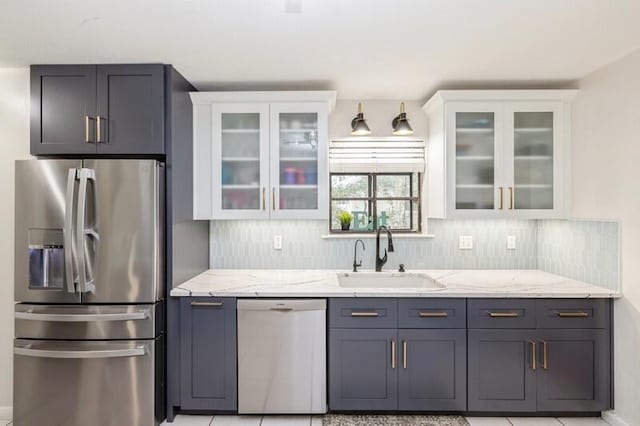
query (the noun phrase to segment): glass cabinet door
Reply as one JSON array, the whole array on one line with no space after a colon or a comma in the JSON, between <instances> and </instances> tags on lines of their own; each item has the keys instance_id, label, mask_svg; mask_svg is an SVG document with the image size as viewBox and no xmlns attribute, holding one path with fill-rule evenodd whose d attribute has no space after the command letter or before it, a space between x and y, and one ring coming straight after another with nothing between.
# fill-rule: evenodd
<instances>
[{"instance_id":1,"label":"glass cabinet door","mask_svg":"<svg viewBox=\"0 0 640 426\"><path fill-rule=\"evenodd\" d=\"M227 105L214 105L213 130L214 146L213 150L214 162L213 175L214 185L213 210L216 218L256 218L268 216L267 204L268 154L268 105Z\"/></svg>"},{"instance_id":2,"label":"glass cabinet door","mask_svg":"<svg viewBox=\"0 0 640 426\"><path fill-rule=\"evenodd\" d=\"M453 207L457 212L485 210L492 211L496 208L498 179L496 166L500 159L497 135L500 129L498 112L491 107L483 108L471 107L467 109L462 105L452 111L453 116L451 121L454 127L450 130L453 135L454 143L449 148L456 151L450 156L456 160L449 171L454 175L449 178L454 182Z\"/></svg>"},{"instance_id":3,"label":"glass cabinet door","mask_svg":"<svg viewBox=\"0 0 640 426\"><path fill-rule=\"evenodd\" d=\"M508 124L511 142L509 148L513 150L512 155L513 160L512 185L509 189L509 206L515 210L553 210L555 206L555 187L558 177L555 172L557 137L557 128L556 124L557 114L553 107L537 106L529 110L525 107L509 110Z\"/></svg>"},{"instance_id":4,"label":"glass cabinet door","mask_svg":"<svg viewBox=\"0 0 640 426\"><path fill-rule=\"evenodd\" d=\"M271 104L271 165L272 217L289 218L320 218L328 216L328 202L326 192L328 178L326 165L327 157L327 148L326 109L323 105L313 104Z\"/></svg>"}]
</instances>

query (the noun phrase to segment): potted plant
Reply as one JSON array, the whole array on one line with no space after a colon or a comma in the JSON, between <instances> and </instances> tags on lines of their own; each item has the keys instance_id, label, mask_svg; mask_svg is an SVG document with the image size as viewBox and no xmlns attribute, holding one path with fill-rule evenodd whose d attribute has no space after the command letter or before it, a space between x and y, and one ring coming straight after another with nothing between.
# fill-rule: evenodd
<instances>
[{"instance_id":1,"label":"potted plant","mask_svg":"<svg viewBox=\"0 0 640 426\"><path fill-rule=\"evenodd\" d=\"M342 211L338 213L337 217L341 225L341 229L344 231L348 231L350 228L351 223L353 219L353 215L350 212L346 211Z\"/></svg>"}]
</instances>

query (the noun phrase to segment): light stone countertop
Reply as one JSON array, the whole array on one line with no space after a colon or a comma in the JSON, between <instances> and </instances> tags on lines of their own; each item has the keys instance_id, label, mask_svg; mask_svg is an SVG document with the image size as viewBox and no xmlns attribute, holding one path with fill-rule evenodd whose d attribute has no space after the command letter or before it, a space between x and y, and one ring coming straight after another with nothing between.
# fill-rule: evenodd
<instances>
[{"instance_id":1,"label":"light stone countertop","mask_svg":"<svg viewBox=\"0 0 640 426\"><path fill-rule=\"evenodd\" d=\"M612 298L621 297L619 292L538 270L409 270L406 275L416 274L425 275L438 284L439 288L349 288L341 287L338 281L338 274L352 274L349 270L239 270L208 270L179 285L171 290L171 296L238 297L450 297L539 298ZM390 270L382 274L391 274ZM373 273L366 270L362 273Z\"/></svg>"}]
</instances>

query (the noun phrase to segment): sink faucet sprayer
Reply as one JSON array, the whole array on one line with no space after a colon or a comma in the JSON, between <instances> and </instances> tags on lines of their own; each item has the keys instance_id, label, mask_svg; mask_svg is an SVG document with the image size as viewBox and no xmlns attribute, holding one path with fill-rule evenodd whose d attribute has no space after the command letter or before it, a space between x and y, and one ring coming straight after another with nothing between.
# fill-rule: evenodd
<instances>
[{"instance_id":1,"label":"sink faucet sprayer","mask_svg":"<svg viewBox=\"0 0 640 426\"><path fill-rule=\"evenodd\" d=\"M387 252L393 252L394 250L393 246L392 235L389 229L386 226L382 225L378 227L376 238L376 263L375 261L376 266L375 268L376 272L381 272L384 265L387 261ZM388 243L388 247L389 248L385 249L384 256L380 259L380 233L383 228L386 231Z\"/></svg>"}]
</instances>

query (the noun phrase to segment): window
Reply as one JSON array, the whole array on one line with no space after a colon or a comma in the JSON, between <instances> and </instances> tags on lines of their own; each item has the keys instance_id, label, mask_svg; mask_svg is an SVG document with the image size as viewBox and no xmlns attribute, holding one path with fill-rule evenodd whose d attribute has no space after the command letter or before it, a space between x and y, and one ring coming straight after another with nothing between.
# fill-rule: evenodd
<instances>
[{"instance_id":1,"label":"window","mask_svg":"<svg viewBox=\"0 0 640 426\"><path fill-rule=\"evenodd\" d=\"M352 214L353 218L349 232L364 233L377 231L379 225L384 225L396 232L420 232L421 228L420 173L332 173L330 177L330 207L331 211L330 232L341 232L341 225L337 217L339 213L345 211Z\"/></svg>"}]
</instances>

